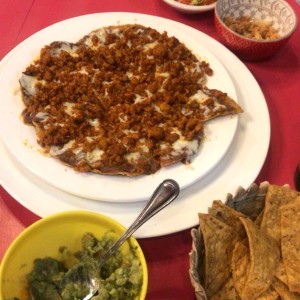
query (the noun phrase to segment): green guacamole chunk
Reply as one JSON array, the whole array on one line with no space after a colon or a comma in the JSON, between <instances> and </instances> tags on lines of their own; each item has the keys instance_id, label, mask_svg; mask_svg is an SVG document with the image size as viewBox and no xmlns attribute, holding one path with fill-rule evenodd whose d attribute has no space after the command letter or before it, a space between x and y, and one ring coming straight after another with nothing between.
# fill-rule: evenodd
<instances>
[{"instance_id":1,"label":"green guacamole chunk","mask_svg":"<svg viewBox=\"0 0 300 300\"><path fill-rule=\"evenodd\" d=\"M87 293L87 287L83 284L75 284L68 276L68 271L77 268L76 272L87 272L97 278L100 284L98 291L91 299L96 300L116 300L114 299L134 300L139 298L141 288L143 279L141 264L135 253L135 249L131 248L129 254L125 255L119 251L107 260L104 264L100 266L100 261L105 252L112 246L114 240L105 234L99 241L92 233L86 233L82 239L82 250L72 254L67 248L63 247L59 250L61 259L56 259L49 257L35 259L32 272L27 276L28 288L30 296L29 300L82 300Z\"/></svg>"}]
</instances>

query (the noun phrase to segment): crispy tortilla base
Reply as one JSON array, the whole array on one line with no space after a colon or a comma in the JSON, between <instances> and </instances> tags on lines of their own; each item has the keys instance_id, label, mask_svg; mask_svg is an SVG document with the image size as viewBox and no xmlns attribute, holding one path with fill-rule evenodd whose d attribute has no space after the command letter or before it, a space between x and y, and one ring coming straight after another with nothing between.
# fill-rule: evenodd
<instances>
[{"instance_id":1,"label":"crispy tortilla base","mask_svg":"<svg viewBox=\"0 0 300 300\"><path fill-rule=\"evenodd\" d=\"M134 176L154 174L160 169L178 162L189 163L195 154L199 153L199 146L202 142L204 133L203 129L204 123L212 119L230 114L239 114L244 110L224 92L206 87L208 76L213 76L213 71L205 60L200 60L182 43L174 37L169 37L166 32L161 33L154 29L137 24L126 24L100 28L91 32L75 43L57 41L45 46L40 52L40 57L25 69L20 81L25 108L22 114L24 122L35 127L38 142L45 152L77 171L101 174Z\"/></svg>"}]
</instances>

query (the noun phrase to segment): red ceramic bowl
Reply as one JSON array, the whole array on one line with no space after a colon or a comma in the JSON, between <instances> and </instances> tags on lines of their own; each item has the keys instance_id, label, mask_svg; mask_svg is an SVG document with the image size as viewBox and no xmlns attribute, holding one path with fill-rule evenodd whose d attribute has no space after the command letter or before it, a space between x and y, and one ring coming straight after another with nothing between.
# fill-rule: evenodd
<instances>
[{"instance_id":1,"label":"red ceramic bowl","mask_svg":"<svg viewBox=\"0 0 300 300\"><path fill-rule=\"evenodd\" d=\"M297 23L297 17L294 11L288 3L284 0L218 0L215 9L215 26L220 38L224 45L235 53L241 59L254 61L269 58L276 54L288 41L296 29ZM226 26L223 19L228 16L235 18L243 16L250 16L251 19L262 20L272 20L272 24L278 31L281 38L269 40L258 40L247 38L238 34Z\"/></svg>"}]
</instances>

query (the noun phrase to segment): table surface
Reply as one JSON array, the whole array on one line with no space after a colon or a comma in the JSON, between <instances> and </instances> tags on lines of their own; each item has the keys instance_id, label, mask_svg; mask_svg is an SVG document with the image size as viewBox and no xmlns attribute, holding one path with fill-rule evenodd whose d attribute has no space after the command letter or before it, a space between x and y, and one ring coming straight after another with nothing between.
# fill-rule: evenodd
<instances>
[{"instance_id":1,"label":"table surface","mask_svg":"<svg viewBox=\"0 0 300 300\"><path fill-rule=\"evenodd\" d=\"M279 54L270 59L258 62L244 62L255 78L263 91L269 109L271 124L271 137L269 150L264 164L255 182L267 181L271 183L281 185L287 183L294 189L294 172L300 160L300 107L298 103L300 92L300 30L298 25L294 36ZM74 0L70 1L52 0L0 0L0 60L22 41L37 31L62 20L80 15L101 12L133 12L149 14L174 20L183 23L199 30L218 40L213 21L214 12L212 11L196 15L183 14L166 5L162 0L125 0L121 1L115 0L106 1L102 0ZM191 242L190 229L160 237L139 239L148 263L149 273L149 286L147 299L195 299L188 273L189 263L189 253L191 249ZM25 228L40 218L22 206L0 186L0 261L13 239ZM288 0L299 18L300 6L293 0Z\"/></svg>"}]
</instances>

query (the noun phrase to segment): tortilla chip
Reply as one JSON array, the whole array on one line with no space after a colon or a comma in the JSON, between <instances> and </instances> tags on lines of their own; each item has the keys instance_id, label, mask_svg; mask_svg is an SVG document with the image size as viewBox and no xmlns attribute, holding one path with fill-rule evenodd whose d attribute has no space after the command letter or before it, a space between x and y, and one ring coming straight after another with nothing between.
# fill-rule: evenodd
<instances>
[{"instance_id":1,"label":"tortilla chip","mask_svg":"<svg viewBox=\"0 0 300 300\"><path fill-rule=\"evenodd\" d=\"M230 266L229 268L231 254L234 244L237 239L237 235L234 229L223 222L210 215L200 213L199 216L200 229L202 233L204 242L205 252L205 276L204 280L206 293L209 297L215 294L230 276Z\"/></svg>"},{"instance_id":2,"label":"tortilla chip","mask_svg":"<svg viewBox=\"0 0 300 300\"><path fill-rule=\"evenodd\" d=\"M246 216L223 203L219 200L215 200L212 204L211 208L209 208L209 214L222 221L236 230L237 234L243 239L246 235L244 227L239 218L241 217L245 217Z\"/></svg>"},{"instance_id":3,"label":"tortilla chip","mask_svg":"<svg viewBox=\"0 0 300 300\"><path fill-rule=\"evenodd\" d=\"M247 246L245 246L243 242L237 242L232 253L231 264L232 275L233 281L234 286L239 295L242 295L242 293L245 287L249 273L251 264L250 263L250 254L249 250Z\"/></svg>"},{"instance_id":4,"label":"tortilla chip","mask_svg":"<svg viewBox=\"0 0 300 300\"><path fill-rule=\"evenodd\" d=\"M233 283L236 290L239 295L243 296L243 291L247 282L250 271L251 264L250 259L250 253L248 248L244 242L237 242L235 247L233 251L231 263L232 269ZM254 299L258 300L276 300L279 296L277 292L270 288ZM224 297L218 299L233 299L228 297L229 298ZM250 299L252 298L247 296L247 298L240 298L243 299Z\"/></svg>"},{"instance_id":5,"label":"tortilla chip","mask_svg":"<svg viewBox=\"0 0 300 300\"><path fill-rule=\"evenodd\" d=\"M300 300L300 294L292 292L290 292L288 288L285 284L280 281L276 279L274 279L272 286L280 296L282 300Z\"/></svg>"},{"instance_id":6,"label":"tortilla chip","mask_svg":"<svg viewBox=\"0 0 300 300\"><path fill-rule=\"evenodd\" d=\"M240 295L242 299L254 299L260 295L267 290L270 286L276 270L276 268L280 260L280 250L278 245L276 241L259 230L259 229L250 219L246 218L240 218L246 230L248 239L250 255L250 268L247 279L246 283Z\"/></svg>"},{"instance_id":7,"label":"tortilla chip","mask_svg":"<svg viewBox=\"0 0 300 300\"><path fill-rule=\"evenodd\" d=\"M300 195L294 201L286 205L282 206L280 210L281 214L281 246L283 262L287 277L287 281L290 291L300 293L300 225Z\"/></svg>"},{"instance_id":8,"label":"tortilla chip","mask_svg":"<svg viewBox=\"0 0 300 300\"><path fill-rule=\"evenodd\" d=\"M260 228L265 231L268 235L272 237L279 242L281 237L280 220L280 207L290 202L297 197L298 193L292 190L287 186L282 187L275 185L270 185L267 191L265 201L265 206L264 213Z\"/></svg>"},{"instance_id":9,"label":"tortilla chip","mask_svg":"<svg viewBox=\"0 0 300 300\"><path fill-rule=\"evenodd\" d=\"M276 277L282 282L287 285L287 276L283 263L282 258L278 265L276 269L275 276Z\"/></svg>"},{"instance_id":10,"label":"tortilla chip","mask_svg":"<svg viewBox=\"0 0 300 300\"><path fill-rule=\"evenodd\" d=\"M235 300L239 300L241 299L238 294L234 286L232 277L229 277L229 278L217 293L210 298L210 300L222 300L226 299Z\"/></svg>"},{"instance_id":11,"label":"tortilla chip","mask_svg":"<svg viewBox=\"0 0 300 300\"><path fill-rule=\"evenodd\" d=\"M256 218L254 221L254 222L259 228L261 225L264 213L264 208Z\"/></svg>"},{"instance_id":12,"label":"tortilla chip","mask_svg":"<svg viewBox=\"0 0 300 300\"><path fill-rule=\"evenodd\" d=\"M279 295L277 291L272 289L272 287L270 288L265 292L256 298L256 300L275 300L279 298Z\"/></svg>"}]
</instances>

